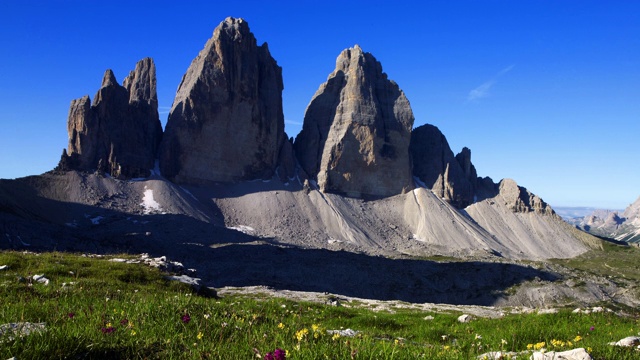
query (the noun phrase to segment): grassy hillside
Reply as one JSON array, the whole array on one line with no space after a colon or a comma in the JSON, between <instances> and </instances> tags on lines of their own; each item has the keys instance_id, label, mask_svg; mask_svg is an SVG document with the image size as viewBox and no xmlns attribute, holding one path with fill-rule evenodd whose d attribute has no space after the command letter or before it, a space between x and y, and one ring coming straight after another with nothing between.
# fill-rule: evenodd
<instances>
[{"instance_id":1,"label":"grassy hillside","mask_svg":"<svg viewBox=\"0 0 640 360\"><path fill-rule=\"evenodd\" d=\"M7 330L0 337L0 359L15 357L19 359L99 359L103 358L152 359L272 359L285 357L289 359L467 359L491 351L501 350L518 352L543 348L556 351L580 347L587 349L595 359L636 359L639 353L633 349L614 347L606 344L639 333L640 327L636 314L618 315L612 312L574 314L568 309L553 315L510 314L498 319L476 319L469 323L459 323L456 318L462 313L430 313L397 309L392 312L376 312L355 307L338 307L313 303L299 303L281 299L236 296L217 298L195 293L189 286L166 280L161 272L143 265L112 262L105 257L93 258L61 253L31 253L1 252L0 265L8 265L0 273L0 323L43 323L27 337ZM352 329L359 332L353 337L343 336L326 331ZM35 281L32 276L42 274L51 281L47 285Z\"/></svg>"}]
</instances>

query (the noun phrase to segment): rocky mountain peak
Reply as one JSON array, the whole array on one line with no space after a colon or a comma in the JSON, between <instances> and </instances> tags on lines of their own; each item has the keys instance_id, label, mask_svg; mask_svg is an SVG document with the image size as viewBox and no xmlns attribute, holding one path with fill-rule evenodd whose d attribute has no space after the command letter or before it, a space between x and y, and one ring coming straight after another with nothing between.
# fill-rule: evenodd
<instances>
[{"instance_id":1,"label":"rocky mountain peak","mask_svg":"<svg viewBox=\"0 0 640 360\"><path fill-rule=\"evenodd\" d=\"M69 137L68 151L63 154L59 165L59 169L90 170L104 171L117 178L147 177L154 165L158 144L163 134L157 110L155 66L152 60L148 58L137 63L135 69L125 80L125 86L119 86L113 71L107 70L104 74L101 86L91 104L89 96L71 101L67 125Z\"/></svg>"},{"instance_id":2,"label":"rocky mountain peak","mask_svg":"<svg viewBox=\"0 0 640 360\"><path fill-rule=\"evenodd\" d=\"M408 149L414 117L408 100L395 82L389 81L380 64L370 53L363 52L358 45L341 52L336 61L336 68L319 88L307 108L301 133L296 138L294 147L301 166L311 178L317 181L321 191L339 193L354 197L384 197L399 194L413 187L410 158Z\"/></svg>"},{"instance_id":3,"label":"rocky mountain peak","mask_svg":"<svg viewBox=\"0 0 640 360\"><path fill-rule=\"evenodd\" d=\"M523 213L532 212L549 215L555 214L552 208L538 196L530 192L525 188L517 185L515 181L511 179L503 179L499 184L499 197L503 199L506 206L514 212L518 212Z\"/></svg>"},{"instance_id":4,"label":"rocky mountain peak","mask_svg":"<svg viewBox=\"0 0 640 360\"><path fill-rule=\"evenodd\" d=\"M413 162L413 173L428 188L435 194L459 208L463 208L474 202L475 187L477 176L475 168L471 162L471 151L466 147L455 157L445 137L437 127L429 124L425 124L412 130L410 149Z\"/></svg>"},{"instance_id":5,"label":"rocky mountain peak","mask_svg":"<svg viewBox=\"0 0 640 360\"><path fill-rule=\"evenodd\" d=\"M157 98L156 70L155 65L152 59L147 57L138 62L136 66L124 80L123 85L129 93L129 103L142 102L146 102L149 106L157 108L158 101Z\"/></svg>"},{"instance_id":6,"label":"rocky mountain peak","mask_svg":"<svg viewBox=\"0 0 640 360\"><path fill-rule=\"evenodd\" d=\"M104 74L101 87L102 88L113 86L119 86L119 85L113 72L111 69L107 69Z\"/></svg>"},{"instance_id":7,"label":"rocky mountain peak","mask_svg":"<svg viewBox=\"0 0 640 360\"><path fill-rule=\"evenodd\" d=\"M247 22L241 19L227 18L214 30L213 37L207 41L204 48L192 62L180 84L170 113L159 155L160 167L164 176L174 181L184 183L228 182L272 177L279 162L279 155L285 139L282 100L283 83L281 69L271 56L266 45L257 46L255 37L250 31Z\"/></svg>"}]
</instances>

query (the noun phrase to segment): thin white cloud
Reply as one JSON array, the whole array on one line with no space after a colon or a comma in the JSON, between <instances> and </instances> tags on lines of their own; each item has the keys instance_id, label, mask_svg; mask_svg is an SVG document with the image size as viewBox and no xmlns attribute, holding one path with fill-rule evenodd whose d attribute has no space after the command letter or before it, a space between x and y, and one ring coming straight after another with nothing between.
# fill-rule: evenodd
<instances>
[{"instance_id":1,"label":"thin white cloud","mask_svg":"<svg viewBox=\"0 0 640 360\"><path fill-rule=\"evenodd\" d=\"M480 100L489 96L491 88L496 84L498 79L505 74L513 69L515 65L511 65L501 70L495 75L490 79L479 86L475 88L470 91L467 97L467 102L476 102Z\"/></svg>"},{"instance_id":2,"label":"thin white cloud","mask_svg":"<svg viewBox=\"0 0 640 360\"><path fill-rule=\"evenodd\" d=\"M285 123L288 124L301 126L304 124L301 122L290 120L285 119Z\"/></svg>"},{"instance_id":3,"label":"thin white cloud","mask_svg":"<svg viewBox=\"0 0 640 360\"><path fill-rule=\"evenodd\" d=\"M159 106L158 109L159 115L163 115L168 114L170 113L171 107L169 106Z\"/></svg>"}]
</instances>

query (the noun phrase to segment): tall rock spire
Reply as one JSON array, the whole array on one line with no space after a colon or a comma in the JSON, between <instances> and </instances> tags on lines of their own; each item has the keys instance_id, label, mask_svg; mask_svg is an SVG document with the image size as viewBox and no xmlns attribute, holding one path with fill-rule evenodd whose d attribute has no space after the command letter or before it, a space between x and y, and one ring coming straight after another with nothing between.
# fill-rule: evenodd
<instances>
[{"instance_id":1,"label":"tall rock spire","mask_svg":"<svg viewBox=\"0 0 640 360\"><path fill-rule=\"evenodd\" d=\"M160 166L163 175L173 181L191 183L225 182L272 177L277 166L279 153L285 139L282 100L283 83L281 69L271 56L267 44L257 46L255 37L250 31L247 22L242 19L226 18L215 30L212 37L190 65L179 86L169 117L159 154Z\"/></svg>"},{"instance_id":2,"label":"tall rock spire","mask_svg":"<svg viewBox=\"0 0 640 360\"><path fill-rule=\"evenodd\" d=\"M63 154L64 169L95 170L101 163L112 176L121 178L144 177L150 175L150 171L153 167L162 133L157 108L155 66L151 58L145 58L137 63L136 67L124 81L124 86L120 86L111 70L107 70L92 105L88 95L71 102L67 125L69 138L67 154Z\"/></svg>"},{"instance_id":3,"label":"tall rock spire","mask_svg":"<svg viewBox=\"0 0 640 360\"><path fill-rule=\"evenodd\" d=\"M409 102L396 83L388 79L379 62L369 53L364 52L357 44L354 48L346 49L337 57L335 69L317 91L307 108L301 133L297 136L294 146L300 164L310 177L317 180L321 191L345 194L354 197L384 197L399 194L413 187L409 149L410 136L414 118Z\"/></svg>"}]
</instances>

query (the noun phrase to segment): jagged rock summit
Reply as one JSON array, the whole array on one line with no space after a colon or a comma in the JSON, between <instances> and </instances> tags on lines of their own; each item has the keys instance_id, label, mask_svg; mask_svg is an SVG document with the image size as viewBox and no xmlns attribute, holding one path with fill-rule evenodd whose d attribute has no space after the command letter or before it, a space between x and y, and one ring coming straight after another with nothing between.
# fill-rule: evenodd
<instances>
[{"instance_id":1,"label":"jagged rock summit","mask_svg":"<svg viewBox=\"0 0 640 360\"><path fill-rule=\"evenodd\" d=\"M228 17L214 31L213 36L194 60L183 77L172 106L159 154L159 164L163 175L172 181L183 183L229 182L272 177L278 164L279 154L285 140L282 100L283 83L281 69L271 56L267 44L258 47L246 21Z\"/></svg>"},{"instance_id":2,"label":"jagged rock summit","mask_svg":"<svg viewBox=\"0 0 640 360\"><path fill-rule=\"evenodd\" d=\"M157 109L158 105L156 90L156 69L152 58L145 58L137 63L135 68L125 79L121 87L110 69L105 72L101 87L97 93L92 104L88 95L72 101L70 107L67 125L69 138L68 149L64 151L58 167L63 170L97 170L106 172L117 178L147 177L154 166L158 145L162 136L162 130Z\"/></svg>"},{"instance_id":3,"label":"jagged rock summit","mask_svg":"<svg viewBox=\"0 0 640 360\"><path fill-rule=\"evenodd\" d=\"M445 137L438 128L429 124L425 124L412 130L410 149L413 162L413 174L428 188L439 197L446 200L458 208L463 208L474 202L474 194L477 177L475 168L471 163L471 151L466 148L455 157Z\"/></svg>"},{"instance_id":4,"label":"jagged rock summit","mask_svg":"<svg viewBox=\"0 0 640 360\"><path fill-rule=\"evenodd\" d=\"M379 62L371 55L357 46L345 50L337 57L335 69L317 91L307 108L302 131L296 138L294 147L300 165L312 179L316 180L321 191L342 194L352 197L385 197L400 194L413 188L410 158L408 149L414 118L409 102L396 83L388 79Z\"/></svg>"}]
</instances>

